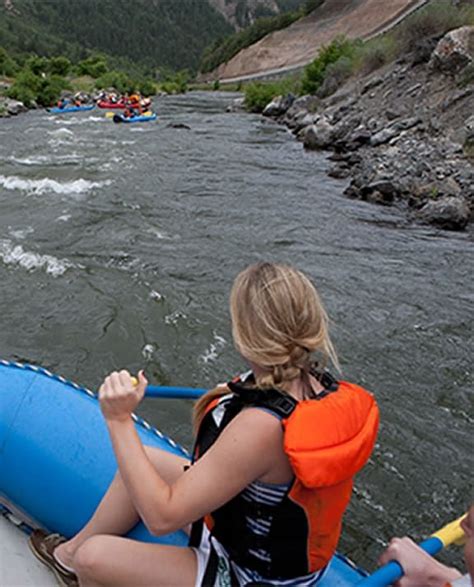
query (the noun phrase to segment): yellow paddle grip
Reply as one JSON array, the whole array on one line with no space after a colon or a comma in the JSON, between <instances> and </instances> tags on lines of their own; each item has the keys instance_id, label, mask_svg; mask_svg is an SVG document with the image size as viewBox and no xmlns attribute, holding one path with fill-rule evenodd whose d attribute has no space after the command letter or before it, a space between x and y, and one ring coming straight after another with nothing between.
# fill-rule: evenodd
<instances>
[{"instance_id":1,"label":"yellow paddle grip","mask_svg":"<svg viewBox=\"0 0 474 587\"><path fill-rule=\"evenodd\" d=\"M465 514L456 520L448 524L433 534L432 536L438 538L443 543L445 547L451 544L461 545L465 543L466 537L464 531L460 525L460 522L465 518Z\"/></svg>"}]
</instances>

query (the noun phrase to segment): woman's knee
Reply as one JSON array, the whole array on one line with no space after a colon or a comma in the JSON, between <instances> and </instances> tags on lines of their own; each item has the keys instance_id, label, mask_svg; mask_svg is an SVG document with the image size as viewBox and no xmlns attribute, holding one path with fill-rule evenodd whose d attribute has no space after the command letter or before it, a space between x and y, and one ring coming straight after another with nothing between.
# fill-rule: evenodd
<instances>
[{"instance_id":1,"label":"woman's knee","mask_svg":"<svg viewBox=\"0 0 474 587\"><path fill-rule=\"evenodd\" d=\"M86 540L77 550L74 556L73 562L73 566L77 574L81 578L94 578L98 576L105 561L107 561L107 544L109 536L96 535Z\"/></svg>"}]
</instances>

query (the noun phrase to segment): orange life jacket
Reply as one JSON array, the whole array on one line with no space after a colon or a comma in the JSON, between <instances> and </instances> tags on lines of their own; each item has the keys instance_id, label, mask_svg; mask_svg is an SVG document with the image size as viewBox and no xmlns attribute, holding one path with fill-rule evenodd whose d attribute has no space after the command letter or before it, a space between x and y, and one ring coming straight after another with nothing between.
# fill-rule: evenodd
<instances>
[{"instance_id":1,"label":"orange life jacket","mask_svg":"<svg viewBox=\"0 0 474 587\"><path fill-rule=\"evenodd\" d=\"M259 544L271 555L269 561L263 561L252 555L258 547L245 522L250 507L240 494L207 517L205 523L237 564L256 571L264 577L286 579L303 576L325 567L335 552L341 531L342 518L350 499L355 474L365 465L373 449L378 429L379 413L374 397L361 387L344 381L336 382L329 374L318 375L326 390L314 398L300 402L276 389L263 390L245 385L239 380L228 384L231 394L211 403L199 429L195 450L195 458L199 458L216 440L227 424L245 407L257 407L272 412L281 419L284 432L284 448L296 477L287 494L272 514L272 527L266 540ZM191 545L199 543L200 527L196 523L191 534ZM214 417L216 410L220 411L219 418Z\"/></svg>"}]
</instances>

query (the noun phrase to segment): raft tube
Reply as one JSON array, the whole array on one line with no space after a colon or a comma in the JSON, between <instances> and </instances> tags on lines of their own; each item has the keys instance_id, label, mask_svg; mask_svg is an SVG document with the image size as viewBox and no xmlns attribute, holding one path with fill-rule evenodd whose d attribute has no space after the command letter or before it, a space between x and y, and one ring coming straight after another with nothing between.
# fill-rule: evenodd
<instances>
[{"instance_id":1,"label":"raft tube","mask_svg":"<svg viewBox=\"0 0 474 587\"><path fill-rule=\"evenodd\" d=\"M157 119L157 114L145 115L138 115L131 117L126 117L122 114L115 114L113 117L113 121L116 123L127 123L144 122L148 122L153 121Z\"/></svg>"},{"instance_id":2,"label":"raft tube","mask_svg":"<svg viewBox=\"0 0 474 587\"><path fill-rule=\"evenodd\" d=\"M128 107L135 107L132 105L130 105L124 102L109 102L102 100L101 100L97 102L97 104L98 108L105 109L124 109Z\"/></svg>"},{"instance_id":3,"label":"raft tube","mask_svg":"<svg viewBox=\"0 0 474 587\"><path fill-rule=\"evenodd\" d=\"M54 107L48 109L48 112L55 114L69 113L83 111L89 111L94 109L96 105L84 105L80 106L65 106L64 108Z\"/></svg>"},{"instance_id":4,"label":"raft tube","mask_svg":"<svg viewBox=\"0 0 474 587\"><path fill-rule=\"evenodd\" d=\"M102 416L96 395L90 391L36 366L0 360L0 503L31 527L39 527L71 537L88 521L113 478L116 468L116 462L105 422ZM368 575L337 553L331 561L323 580L318 583L318 587L353 587ZM135 427L143 443L188 458L188 452L134 414ZM154 537L141 522L128 535L141 541L183 546L187 544L187 536L182 530L166 536Z\"/></svg>"}]
</instances>

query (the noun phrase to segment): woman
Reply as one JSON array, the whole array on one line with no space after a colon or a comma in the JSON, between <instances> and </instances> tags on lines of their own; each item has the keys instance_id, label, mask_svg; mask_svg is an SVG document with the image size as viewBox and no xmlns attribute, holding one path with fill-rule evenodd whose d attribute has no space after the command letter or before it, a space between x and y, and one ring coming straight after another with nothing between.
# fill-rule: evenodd
<instances>
[{"instance_id":1,"label":"woman","mask_svg":"<svg viewBox=\"0 0 474 587\"><path fill-rule=\"evenodd\" d=\"M365 464L373 447L378 425L378 411L372 396L356 385L337 381L311 363L311 353L317 353L321 365L338 362L328 332L328 319L315 289L306 276L289 266L261 263L245 269L235 280L230 299L233 337L236 348L252 369L250 373L210 392L198 401L193 414L197 437L192 467L183 458L141 445L130 416L143 397L147 382L141 371L136 388L126 370L108 375L100 389L100 401L118 463L118 472L92 519L76 536L66 542L54 535L46 538L37 533L31 540L35 553L54 568L66 582L78 575L81 586L101 586L244 585L252 583L313 585L321 578L338 542L343 514L349 502L354 474ZM154 535L163 535L192 525L189 548L141 543L122 537L141 518Z\"/></svg>"}]
</instances>

